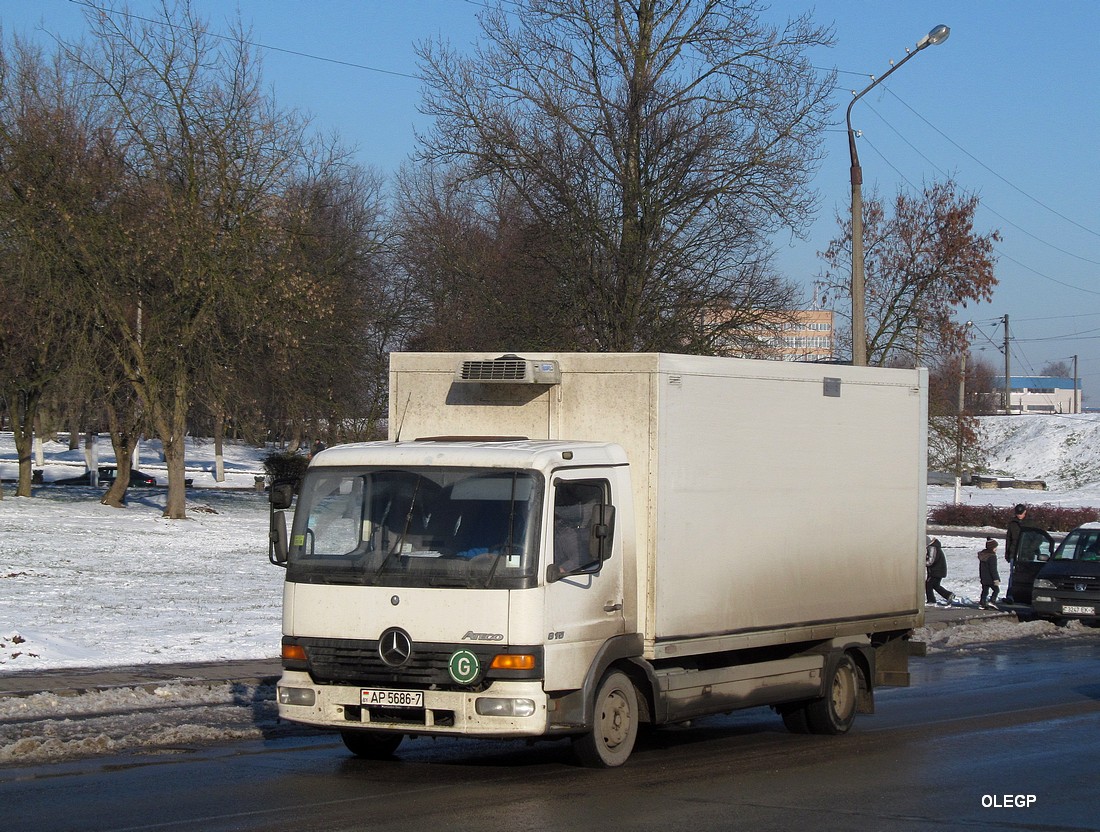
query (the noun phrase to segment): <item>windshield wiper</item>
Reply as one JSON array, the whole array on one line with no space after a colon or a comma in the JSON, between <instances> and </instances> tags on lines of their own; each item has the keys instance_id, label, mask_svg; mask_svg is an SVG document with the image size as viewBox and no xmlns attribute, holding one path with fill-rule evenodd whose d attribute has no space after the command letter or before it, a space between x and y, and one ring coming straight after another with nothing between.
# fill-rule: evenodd
<instances>
[{"instance_id":1,"label":"windshield wiper","mask_svg":"<svg viewBox=\"0 0 1100 832\"><path fill-rule=\"evenodd\" d=\"M488 588L493 580L502 556L515 554L516 547L514 541L514 533L516 490L518 474L513 471L512 478L506 541L495 555L493 562L485 579L484 588Z\"/></svg>"},{"instance_id":2,"label":"windshield wiper","mask_svg":"<svg viewBox=\"0 0 1100 832\"><path fill-rule=\"evenodd\" d=\"M386 554L380 564L368 579L367 584L375 585L388 564L393 555L401 549L407 536L411 523L416 502L423 476L418 475L401 535L390 550Z\"/></svg>"}]
</instances>

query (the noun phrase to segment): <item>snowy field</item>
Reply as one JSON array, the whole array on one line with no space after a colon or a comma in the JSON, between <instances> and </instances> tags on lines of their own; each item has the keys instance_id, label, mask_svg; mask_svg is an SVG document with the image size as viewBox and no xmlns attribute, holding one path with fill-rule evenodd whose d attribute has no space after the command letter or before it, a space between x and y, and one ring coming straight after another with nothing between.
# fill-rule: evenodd
<instances>
[{"instance_id":1,"label":"snowy field","mask_svg":"<svg viewBox=\"0 0 1100 832\"><path fill-rule=\"evenodd\" d=\"M192 443L188 448L188 475L196 481L188 496L188 521L162 520L165 489L132 490L126 509L112 509L98 504L99 491L88 487L39 486L32 499L15 499L10 481L0 504L0 675L6 671L276 657L280 643L282 570L267 563L267 507L264 494L254 491L254 476L262 472L262 449L226 444L227 483L214 483L212 443ZM963 488L962 499L975 504L1049 503L1068 506L1100 506L1100 417L1025 417L984 419L994 441L993 470L1025 478L1048 478L1054 489L1046 492ZM961 597L978 598L977 553L983 542L977 538L941 537L950 568L944 586ZM966 638L989 641L1055 629L1045 624L1024 625L1002 620L980 632L934 634L933 645ZM81 473L83 454L49 442L45 448L45 481ZM9 481L17 475L12 434L0 433L0 477ZM140 469L162 478L166 474L155 441L144 444ZM929 487L929 505L952 501L953 487ZM98 463L111 464L109 442ZM1007 586L1007 570L1001 559L1002 589Z\"/></svg>"},{"instance_id":2,"label":"snowy field","mask_svg":"<svg viewBox=\"0 0 1100 832\"><path fill-rule=\"evenodd\" d=\"M131 489L125 509L112 509L98 503L103 490L79 486L35 486L33 499L14 499L12 482L6 482L0 508L0 675L5 671L267 657L279 655L282 571L266 560L268 513L265 493L255 491L255 475L262 475L263 449L227 444L225 450L226 483L214 483L213 443L189 443L186 475L196 484L187 494L188 521L169 521L161 518L168 489ZM45 482L83 471L83 451L70 452L65 445L46 443ZM12 434L0 432L0 477L9 481L17 476ZM166 468L159 458L159 443L144 443L140 469L166 482ZM100 450L99 464L113 464L113 456L108 450Z\"/></svg>"}]
</instances>

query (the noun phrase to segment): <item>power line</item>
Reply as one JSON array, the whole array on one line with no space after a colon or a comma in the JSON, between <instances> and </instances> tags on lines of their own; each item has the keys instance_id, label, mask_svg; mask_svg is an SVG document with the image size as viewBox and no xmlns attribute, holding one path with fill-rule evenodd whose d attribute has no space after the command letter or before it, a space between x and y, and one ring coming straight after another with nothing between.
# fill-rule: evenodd
<instances>
[{"instance_id":1,"label":"power line","mask_svg":"<svg viewBox=\"0 0 1100 832\"><path fill-rule=\"evenodd\" d=\"M948 136L902 99L888 87L882 87L923 122L951 144L991 174L1036 204L1058 217L1080 229L1100 238L1100 232L1085 226L1051 207L1022 189L983 162Z\"/></svg>"},{"instance_id":2,"label":"power line","mask_svg":"<svg viewBox=\"0 0 1100 832\"><path fill-rule=\"evenodd\" d=\"M983 209L988 211L1006 223L1034 240L1070 257L1095 265L1100 265L1100 261L1076 254L1048 241L1029 231L994 209L983 199L979 203ZM942 175L951 176L943 170L910 141L904 134L895 127L868 103L867 107L911 149Z\"/></svg>"},{"instance_id":3,"label":"power line","mask_svg":"<svg viewBox=\"0 0 1100 832\"><path fill-rule=\"evenodd\" d=\"M251 47L361 70L420 81L423 76L380 68L358 63L265 44L258 42L239 39L211 31L205 33L214 38L243 44ZM88 0L68 0L75 5L84 6L103 15L115 14L143 22L175 29L185 28L171 22L144 17L128 11L101 8Z\"/></svg>"},{"instance_id":4,"label":"power line","mask_svg":"<svg viewBox=\"0 0 1100 832\"><path fill-rule=\"evenodd\" d=\"M1062 286L1089 294L1100 295L1100 291L1080 287L1052 277L1034 268L1023 263L1006 253L1000 248L993 246L993 250L999 257L1014 263L1040 277ZM918 190L917 186L896 167L870 140L866 135L862 135L863 140L870 146L885 164L897 173L899 177L915 190ZM936 165L921 154L923 158L931 164L938 172L943 173ZM1088 261L1093 262L1100 264L1100 261ZM890 126L888 122L883 122Z\"/></svg>"}]
</instances>

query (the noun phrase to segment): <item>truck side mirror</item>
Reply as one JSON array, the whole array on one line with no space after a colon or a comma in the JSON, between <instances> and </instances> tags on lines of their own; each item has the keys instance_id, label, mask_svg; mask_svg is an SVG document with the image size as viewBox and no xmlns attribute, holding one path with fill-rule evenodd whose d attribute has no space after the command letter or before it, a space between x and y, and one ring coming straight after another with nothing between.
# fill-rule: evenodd
<instances>
[{"instance_id":1,"label":"truck side mirror","mask_svg":"<svg viewBox=\"0 0 1100 832\"><path fill-rule=\"evenodd\" d=\"M269 537L269 559L273 564L285 567L288 560L289 539L286 520L284 511L278 511L272 510L270 518Z\"/></svg>"},{"instance_id":2,"label":"truck side mirror","mask_svg":"<svg viewBox=\"0 0 1100 832\"><path fill-rule=\"evenodd\" d=\"M269 561L276 565L285 567L288 561L289 549L289 540L285 512L292 506L294 490L294 482L286 480L280 480L272 483L269 495Z\"/></svg>"},{"instance_id":3,"label":"truck side mirror","mask_svg":"<svg viewBox=\"0 0 1100 832\"><path fill-rule=\"evenodd\" d=\"M284 480L272 482L272 484L269 495L269 501L273 510L285 510L290 508L292 504L294 487L292 482Z\"/></svg>"}]
</instances>

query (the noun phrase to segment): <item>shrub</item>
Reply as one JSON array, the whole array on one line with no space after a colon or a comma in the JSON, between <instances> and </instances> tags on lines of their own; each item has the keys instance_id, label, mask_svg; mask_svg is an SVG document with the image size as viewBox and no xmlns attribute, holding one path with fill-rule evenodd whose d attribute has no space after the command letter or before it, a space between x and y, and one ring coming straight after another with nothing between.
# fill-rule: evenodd
<instances>
[{"instance_id":1,"label":"shrub","mask_svg":"<svg viewBox=\"0 0 1100 832\"><path fill-rule=\"evenodd\" d=\"M304 475L309 462L308 457L298 454L283 452L273 452L264 458L263 463L266 474L271 482L285 481L294 482L294 492L297 493L301 480Z\"/></svg>"},{"instance_id":2,"label":"shrub","mask_svg":"<svg viewBox=\"0 0 1100 832\"><path fill-rule=\"evenodd\" d=\"M990 527L1004 529L1014 516L1013 507L987 505L947 504L930 509L928 517L928 522L935 525L969 527ZM1025 523L1051 531L1069 531L1085 523L1100 520L1100 511L1094 508L1082 507L1064 507L1047 504L1029 506Z\"/></svg>"}]
</instances>

